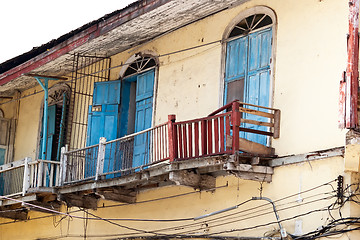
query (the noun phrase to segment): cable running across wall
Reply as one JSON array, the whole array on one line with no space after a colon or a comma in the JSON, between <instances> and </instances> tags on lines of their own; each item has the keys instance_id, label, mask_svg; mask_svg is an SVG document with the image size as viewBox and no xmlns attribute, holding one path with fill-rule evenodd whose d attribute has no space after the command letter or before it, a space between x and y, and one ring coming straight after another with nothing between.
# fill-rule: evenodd
<instances>
[{"instance_id":1,"label":"cable running across wall","mask_svg":"<svg viewBox=\"0 0 360 240\"><path fill-rule=\"evenodd\" d=\"M183 49L176 51L162 54L157 56L158 58L176 54L192 50L206 46L212 45L216 43L220 43L223 41L221 40L217 40L211 42ZM140 63L140 61L136 60L130 63L124 63L98 71L96 71L89 74L98 74L103 72L130 65L137 62ZM6 104L16 101L32 96L39 94L43 92L43 90L40 90L36 92L19 98L10 100L6 102L0 103L0 106ZM65 81L63 82L70 82L84 78L84 76L80 77L77 77L77 78ZM49 91L51 88L50 86Z\"/></svg>"}]
</instances>

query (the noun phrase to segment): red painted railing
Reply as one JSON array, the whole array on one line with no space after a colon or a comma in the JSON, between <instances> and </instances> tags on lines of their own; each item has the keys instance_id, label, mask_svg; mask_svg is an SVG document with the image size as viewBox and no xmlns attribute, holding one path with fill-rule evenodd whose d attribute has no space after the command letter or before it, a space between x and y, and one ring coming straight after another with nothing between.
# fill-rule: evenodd
<instances>
[{"instance_id":1,"label":"red painted railing","mask_svg":"<svg viewBox=\"0 0 360 240\"><path fill-rule=\"evenodd\" d=\"M69 151L63 150L61 159L62 165L62 175L61 180L62 184L70 183L92 179L111 178L121 176L145 169L152 165L167 161L183 160L223 154L234 154L240 151L265 155L273 155L270 148L240 137L240 132L248 132L278 138L279 136L280 110L269 108L234 101L217 110L206 117L185 121L176 122L175 115L168 115L168 122L152 128L117 139L106 142L106 139L102 139L99 144L85 148ZM254 120L259 118L245 119L249 114L261 116L262 122ZM249 125L264 126L268 131L245 127ZM139 144L135 144L136 141L143 143L144 150L138 149Z\"/></svg>"},{"instance_id":2,"label":"red painted railing","mask_svg":"<svg viewBox=\"0 0 360 240\"><path fill-rule=\"evenodd\" d=\"M228 153L233 154L239 151L244 151L244 147L240 145L240 132L248 132L278 138L280 125L280 110L266 107L243 103L236 100L211 113L208 117L186 121L176 122L175 115L169 115L168 127L169 131L169 151L170 161L187 159ZM262 116L268 120L262 122L241 118L244 113ZM268 127L269 131L262 131L240 126L244 123ZM226 113L221 113L226 110Z\"/></svg>"},{"instance_id":3,"label":"red painted railing","mask_svg":"<svg viewBox=\"0 0 360 240\"><path fill-rule=\"evenodd\" d=\"M172 124L174 148L174 155L175 159L183 159L196 158L202 156L230 153L231 152L229 148L227 150L226 135L230 135L230 127L231 113L225 113L205 118L193 119L195 120L177 122Z\"/></svg>"}]
</instances>

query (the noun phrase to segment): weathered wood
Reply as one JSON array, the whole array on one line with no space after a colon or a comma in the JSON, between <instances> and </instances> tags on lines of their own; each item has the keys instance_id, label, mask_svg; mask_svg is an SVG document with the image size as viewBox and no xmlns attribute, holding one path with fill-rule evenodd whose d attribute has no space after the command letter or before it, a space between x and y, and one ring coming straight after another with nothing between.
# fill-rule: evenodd
<instances>
[{"instance_id":1,"label":"weathered wood","mask_svg":"<svg viewBox=\"0 0 360 240\"><path fill-rule=\"evenodd\" d=\"M239 137L239 132L240 122L241 118L239 110L239 103L237 102L233 102L232 109L232 125L233 131L232 152L234 154L238 152L239 150L239 143L236 139L240 138Z\"/></svg>"},{"instance_id":2,"label":"weathered wood","mask_svg":"<svg viewBox=\"0 0 360 240\"><path fill-rule=\"evenodd\" d=\"M227 137L230 136L230 118L231 118L230 116L226 116L225 123L226 127L226 150L231 150L232 146L232 140L228 139Z\"/></svg>"},{"instance_id":3,"label":"weathered wood","mask_svg":"<svg viewBox=\"0 0 360 240\"><path fill-rule=\"evenodd\" d=\"M224 117L221 117L220 120L220 150L221 152L225 151L225 139L224 124L225 124Z\"/></svg>"},{"instance_id":4,"label":"weathered wood","mask_svg":"<svg viewBox=\"0 0 360 240\"><path fill-rule=\"evenodd\" d=\"M146 169L146 171L124 176L120 178L103 180L95 182L89 182L77 185L72 185L64 186L58 189L58 194L64 194L76 192L91 191L96 188L98 192L103 191L109 191L110 188L112 192L116 193L115 187L120 187L117 192L121 195L128 195L130 194L123 189L133 188L157 186L161 186L164 181L169 181L169 176L171 172L191 171L190 172L192 176L197 175L193 171L194 168L201 176L203 175L210 174L215 176L231 174L233 172L248 172L251 174L257 173L266 174L272 174L273 172L272 168L260 166L252 166L249 164L237 164L237 160L231 164L229 168L225 163L230 163L230 159L232 155L223 155L219 156L214 156L204 157L183 161L175 161L170 164L166 162L155 167L150 167ZM200 187L202 182L195 184L195 183L187 185L195 185L196 187ZM251 155L245 158L247 159L251 159Z\"/></svg>"},{"instance_id":5,"label":"weathered wood","mask_svg":"<svg viewBox=\"0 0 360 240\"><path fill-rule=\"evenodd\" d=\"M252 154L259 155L267 155L271 156L275 154L275 149L270 147L265 146L261 144L250 141L243 138L239 138L239 149L240 151ZM231 143L233 138L232 136L227 135L227 147L231 147Z\"/></svg>"},{"instance_id":6,"label":"weathered wood","mask_svg":"<svg viewBox=\"0 0 360 240\"><path fill-rule=\"evenodd\" d=\"M251 165L258 165L260 162L260 157L253 157L251 160Z\"/></svg>"},{"instance_id":7,"label":"weathered wood","mask_svg":"<svg viewBox=\"0 0 360 240\"><path fill-rule=\"evenodd\" d=\"M97 181L99 179L99 175L101 175L103 173L104 169L105 152L106 144L105 146L106 140L106 138L102 137L101 136L99 143L98 151L97 162L96 171L95 180Z\"/></svg>"},{"instance_id":8,"label":"weathered wood","mask_svg":"<svg viewBox=\"0 0 360 240\"><path fill-rule=\"evenodd\" d=\"M42 207L43 208L31 208L31 210L39 212L48 213L55 213L51 210L56 210L56 211L60 210L62 203L58 201L54 201L56 200L56 194L55 196L55 200L47 202L46 200L35 201L31 202L31 204ZM48 209L51 211L49 211L45 210Z\"/></svg>"},{"instance_id":9,"label":"weathered wood","mask_svg":"<svg viewBox=\"0 0 360 240\"><path fill-rule=\"evenodd\" d=\"M280 110L276 110L274 113L274 126L273 137L276 139L280 137L280 122L281 112Z\"/></svg>"},{"instance_id":10,"label":"weathered wood","mask_svg":"<svg viewBox=\"0 0 360 240\"><path fill-rule=\"evenodd\" d=\"M268 174L255 173L241 172L234 172L235 175L239 178L246 180L252 180L262 182L266 182L270 183L272 180L272 175Z\"/></svg>"},{"instance_id":11,"label":"weathered wood","mask_svg":"<svg viewBox=\"0 0 360 240\"><path fill-rule=\"evenodd\" d=\"M26 193L29 188L30 184L30 178L29 163L31 160L31 158L26 157L25 159L24 166L23 183L23 190L22 194L24 197Z\"/></svg>"},{"instance_id":12,"label":"weathered wood","mask_svg":"<svg viewBox=\"0 0 360 240\"><path fill-rule=\"evenodd\" d=\"M28 216L28 210L25 208L19 208L5 207L1 207L0 210L0 218L7 218L15 220L27 220Z\"/></svg>"},{"instance_id":13,"label":"weathered wood","mask_svg":"<svg viewBox=\"0 0 360 240\"><path fill-rule=\"evenodd\" d=\"M94 194L84 195L80 193L73 193L71 194L61 195L60 198L63 202L64 200L68 206L71 207L76 206L74 207L79 207L83 208L96 210L97 208L97 204L99 196Z\"/></svg>"},{"instance_id":14,"label":"weathered wood","mask_svg":"<svg viewBox=\"0 0 360 240\"><path fill-rule=\"evenodd\" d=\"M19 200L17 201L14 200L6 199L0 201L0 206L4 206L13 205L19 204L20 203L18 201L21 201L25 202L36 201L37 199L37 198L36 194L34 194L28 195L30 194L27 195L16 199L17 200Z\"/></svg>"},{"instance_id":15,"label":"weathered wood","mask_svg":"<svg viewBox=\"0 0 360 240\"><path fill-rule=\"evenodd\" d=\"M256 125L261 126L274 127L274 124L269 122L262 122L253 120L247 119L242 118L241 121L241 123L247 123Z\"/></svg>"},{"instance_id":16,"label":"weathered wood","mask_svg":"<svg viewBox=\"0 0 360 240\"><path fill-rule=\"evenodd\" d=\"M212 147L213 142L212 135L212 121L211 119L207 121L207 146L208 154L210 154L214 153Z\"/></svg>"},{"instance_id":17,"label":"weathered wood","mask_svg":"<svg viewBox=\"0 0 360 240\"><path fill-rule=\"evenodd\" d=\"M201 189L212 189L216 187L216 178L212 176L208 175L200 175L201 177L199 185L200 190Z\"/></svg>"},{"instance_id":18,"label":"weathered wood","mask_svg":"<svg viewBox=\"0 0 360 240\"><path fill-rule=\"evenodd\" d=\"M5 164L0 166L0 173L6 171L7 171L18 168L24 166L25 160L26 159L22 159L22 160L15 161L10 163Z\"/></svg>"},{"instance_id":19,"label":"weathered wood","mask_svg":"<svg viewBox=\"0 0 360 240\"><path fill-rule=\"evenodd\" d=\"M242 112L255 115L264 117L273 119L274 118L274 114L269 113L256 110L252 109L245 108L241 107L239 107L239 111Z\"/></svg>"},{"instance_id":20,"label":"weathered wood","mask_svg":"<svg viewBox=\"0 0 360 240\"><path fill-rule=\"evenodd\" d=\"M215 118L213 122L214 124L214 140L215 146L214 153L218 153L219 151L219 133L218 118L216 118L216 120Z\"/></svg>"},{"instance_id":21,"label":"weathered wood","mask_svg":"<svg viewBox=\"0 0 360 240\"><path fill-rule=\"evenodd\" d=\"M100 190L102 191L98 191L96 192L105 198L105 199L119 202L130 203L135 203L136 201L136 196L127 195L123 194L117 193L114 191L104 191Z\"/></svg>"},{"instance_id":22,"label":"weathered wood","mask_svg":"<svg viewBox=\"0 0 360 240\"><path fill-rule=\"evenodd\" d=\"M275 151L275 149L270 147L265 146L261 144L247 140L243 138L239 138L239 150L245 152L256 154L267 155L274 155Z\"/></svg>"},{"instance_id":23,"label":"weathered wood","mask_svg":"<svg viewBox=\"0 0 360 240\"><path fill-rule=\"evenodd\" d=\"M182 185L189 186L196 188L199 187L200 180L201 178L199 174L196 174L192 172L186 171L188 170L185 170L181 171L169 172L169 180L175 182L177 186L178 185Z\"/></svg>"},{"instance_id":24,"label":"weathered wood","mask_svg":"<svg viewBox=\"0 0 360 240\"><path fill-rule=\"evenodd\" d=\"M277 167L279 166L293 164L310 161L339 156L343 157L344 155L344 151L345 151L344 147L338 147L340 148L335 148L322 151L312 152L311 152L304 154L293 155L284 157L277 158L269 161L269 166L273 167Z\"/></svg>"},{"instance_id":25,"label":"weathered wood","mask_svg":"<svg viewBox=\"0 0 360 240\"><path fill-rule=\"evenodd\" d=\"M190 186L191 187L203 189L210 189L215 187L216 179L213 177L209 175L203 175L197 174L191 171L185 170L181 170L183 171L179 171L171 172L169 174L169 180L175 182L177 186L178 185Z\"/></svg>"},{"instance_id":26,"label":"weathered wood","mask_svg":"<svg viewBox=\"0 0 360 240\"><path fill-rule=\"evenodd\" d=\"M227 163L226 165L226 169L232 171L236 171L253 173L272 174L273 174L273 168L265 166L254 166L247 164L239 164L237 165L233 163Z\"/></svg>"},{"instance_id":27,"label":"weathered wood","mask_svg":"<svg viewBox=\"0 0 360 240\"><path fill-rule=\"evenodd\" d=\"M188 139L189 155L187 156L192 157L193 157L193 144L192 129L192 125L190 122L188 125Z\"/></svg>"},{"instance_id":28,"label":"weathered wood","mask_svg":"<svg viewBox=\"0 0 360 240\"><path fill-rule=\"evenodd\" d=\"M253 133L267 136L273 136L273 133L271 132L264 131L253 129L240 127L239 130L245 132Z\"/></svg>"},{"instance_id":29,"label":"weathered wood","mask_svg":"<svg viewBox=\"0 0 360 240\"><path fill-rule=\"evenodd\" d=\"M201 123L201 141L202 151L202 155L208 154L207 153L207 128L206 124L207 124L206 120L202 120Z\"/></svg>"},{"instance_id":30,"label":"weathered wood","mask_svg":"<svg viewBox=\"0 0 360 240\"><path fill-rule=\"evenodd\" d=\"M199 141L200 143L199 139L200 141L199 136L199 123L197 122L195 122L194 125L195 140L194 141L195 145L194 143L195 151L195 157L199 156Z\"/></svg>"},{"instance_id":31,"label":"weathered wood","mask_svg":"<svg viewBox=\"0 0 360 240\"><path fill-rule=\"evenodd\" d=\"M181 125L177 125L178 129L178 141L179 145L178 143L179 147L179 158L184 158L184 150L183 148L187 146L184 146L182 130L183 126Z\"/></svg>"}]
</instances>

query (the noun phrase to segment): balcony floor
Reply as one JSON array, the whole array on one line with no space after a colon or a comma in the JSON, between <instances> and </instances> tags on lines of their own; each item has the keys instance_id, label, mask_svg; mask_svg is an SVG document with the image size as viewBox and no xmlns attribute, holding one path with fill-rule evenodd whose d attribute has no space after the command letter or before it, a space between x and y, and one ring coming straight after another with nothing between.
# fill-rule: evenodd
<instances>
[{"instance_id":1,"label":"balcony floor","mask_svg":"<svg viewBox=\"0 0 360 240\"><path fill-rule=\"evenodd\" d=\"M256 165L268 160L268 158L260 157L256 157L244 154L238 155L222 155L186 160L171 162L162 162L137 172L133 172L117 178L94 181L79 182L75 184L66 185L58 188L56 192L60 195L61 200L65 201L68 205L81 207L95 209L97 205L97 199L102 198L115 201L131 203L136 202L136 192L143 189L155 188L170 185L181 185L204 190L215 188L217 176L234 175L242 179L271 182L273 171L272 167ZM253 162L252 166L249 162Z\"/></svg>"}]
</instances>

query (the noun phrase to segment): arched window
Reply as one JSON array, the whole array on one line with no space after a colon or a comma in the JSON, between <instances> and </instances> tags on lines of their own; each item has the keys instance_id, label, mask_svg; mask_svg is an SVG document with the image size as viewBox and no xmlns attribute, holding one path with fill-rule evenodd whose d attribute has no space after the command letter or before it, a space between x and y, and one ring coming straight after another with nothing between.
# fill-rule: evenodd
<instances>
[{"instance_id":1,"label":"arched window","mask_svg":"<svg viewBox=\"0 0 360 240\"><path fill-rule=\"evenodd\" d=\"M263 7L259 7L256 9L251 9L246 13L242 13L229 27L224 35L226 44L225 68L224 89L224 103L228 103L236 99L251 104L270 108L272 63L273 30L275 14L270 9ZM256 134L248 133L244 133L242 137L252 141L267 145L267 138ZM254 115L242 116L257 121L261 121L260 117ZM256 125L249 124L248 128L256 128Z\"/></svg>"},{"instance_id":2,"label":"arched window","mask_svg":"<svg viewBox=\"0 0 360 240\"><path fill-rule=\"evenodd\" d=\"M252 15L242 19L239 23L235 25L232 31L230 32L229 37L230 38L249 34L257 30L271 26L273 22L270 16L269 16L265 14L256 14Z\"/></svg>"},{"instance_id":3,"label":"arched window","mask_svg":"<svg viewBox=\"0 0 360 240\"><path fill-rule=\"evenodd\" d=\"M87 139L87 145L90 146L98 143L100 137L105 137L108 141L151 128L152 124L153 106L154 85L156 61L152 57L145 55L134 55L125 65L121 70L122 76L119 80L99 82L94 82L93 101L89 109ZM107 171L118 170L120 166L137 167L143 164L146 159L145 155L148 154L149 137L145 133L127 140L127 151L133 155L123 163L119 158L115 163L110 162L106 166ZM85 171L87 176L91 176L95 173L90 169ZM122 146L117 149L121 151Z\"/></svg>"},{"instance_id":4,"label":"arched window","mask_svg":"<svg viewBox=\"0 0 360 240\"><path fill-rule=\"evenodd\" d=\"M49 89L48 110L47 131L47 141L45 153L45 159L50 160L60 160L60 153L61 147L63 147L65 142L65 138L67 113L69 104L69 100L71 91L69 86L65 83L58 83ZM43 132L42 134L43 117L42 117L40 137L39 145L39 149L41 149L42 143L44 141ZM41 151L39 151L39 156L41 156Z\"/></svg>"},{"instance_id":5,"label":"arched window","mask_svg":"<svg viewBox=\"0 0 360 240\"><path fill-rule=\"evenodd\" d=\"M155 67L156 66L156 62L155 59L149 56L141 56L138 58L128 66L123 76L123 78L128 77L135 74L138 74L145 71L150 70L150 69Z\"/></svg>"}]
</instances>

